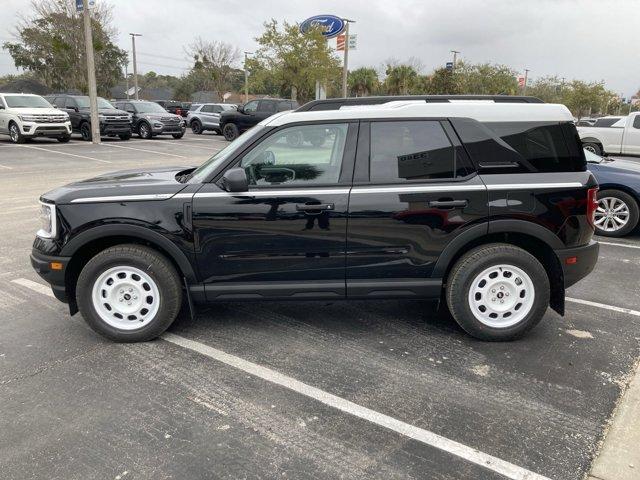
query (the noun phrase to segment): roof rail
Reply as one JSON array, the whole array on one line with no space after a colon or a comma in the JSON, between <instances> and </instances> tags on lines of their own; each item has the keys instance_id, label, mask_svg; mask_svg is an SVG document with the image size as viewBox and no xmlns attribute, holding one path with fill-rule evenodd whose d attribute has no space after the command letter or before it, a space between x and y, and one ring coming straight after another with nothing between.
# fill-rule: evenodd
<instances>
[{"instance_id":1,"label":"roof rail","mask_svg":"<svg viewBox=\"0 0 640 480\"><path fill-rule=\"evenodd\" d=\"M492 101L495 103L545 103L536 97L526 96L492 95L407 95L405 96L378 96L328 99L324 100L316 100L308 102L297 109L298 112L306 111L337 110L344 106L369 105L376 105L394 101L410 101L423 100L427 103L447 103L458 100L479 100Z\"/></svg>"}]
</instances>

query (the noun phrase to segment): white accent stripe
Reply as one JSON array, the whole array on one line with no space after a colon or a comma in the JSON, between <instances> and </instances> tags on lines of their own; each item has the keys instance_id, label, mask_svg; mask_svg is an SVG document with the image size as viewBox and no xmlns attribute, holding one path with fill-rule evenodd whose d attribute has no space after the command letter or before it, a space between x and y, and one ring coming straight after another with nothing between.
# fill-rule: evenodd
<instances>
[{"instance_id":1,"label":"white accent stripe","mask_svg":"<svg viewBox=\"0 0 640 480\"><path fill-rule=\"evenodd\" d=\"M194 193L179 193L170 198L178 198L176 199L185 198L192 198L194 195Z\"/></svg>"},{"instance_id":2,"label":"white accent stripe","mask_svg":"<svg viewBox=\"0 0 640 480\"><path fill-rule=\"evenodd\" d=\"M38 293L51 297L55 298L52 290L48 287L37 282L32 281L28 279L22 278L11 280L11 282L22 286L30 289Z\"/></svg>"},{"instance_id":3,"label":"white accent stripe","mask_svg":"<svg viewBox=\"0 0 640 480\"><path fill-rule=\"evenodd\" d=\"M619 247L623 247L635 249L640 249L640 246L636 245L632 245L620 243L607 242L598 240L598 243L604 245L614 246Z\"/></svg>"},{"instance_id":4,"label":"white accent stripe","mask_svg":"<svg viewBox=\"0 0 640 480\"><path fill-rule=\"evenodd\" d=\"M19 145L19 147L33 149L57 154L70 156L72 157L86 159L108 164L113 163L110 161L87 156L74 154L57 150L46 149L40 147L23 145Z\"/></svg>"},{"instance_id":5,"label":"white accent stripe","mask_svg":"<svg viewBox=\"0 0 640 480\"><path fill-rule=\"evenodd\" d=\"M640 311L619 307L609 305L575 298L566 297L566 301L585 305L604 309L627 314L640 317Z\"/></svg>"},{"instance_id":6,"label":"white accent stripe","mask_svg":"<svg viewBox=\"0 0 640 480\"><path fill-rule=\"evenodd\" d=\"M587 186L579 182L564 182L562 183L546 183L512 184L488 184L487 187L490 190L497 190L532 189L555 188L575 188L584 187Z\"/></svg>"},{"instance_id":7,"label":"white accent stripe","mask_svg":"<svg viewBox=\"0 0 640 480\"><path fill-rule=\"evenodd\" d=\"M171 198L174 194L168 193L164 194L148 194L132 195L114 196L92 197L77 198L71 201L71 203L91 203L114 202L129 201L162 200Z\"/></svg>"},{"instance_id":8,"label":"white accent stripe","mask_svg":"<svg viewBox=\"0 0 640 480\"><path fill-rule=\"evenodd\" d=\"M312 190L308 189L292 190L265 190L241 192L206 192L194 194L196 198L225 197L261 197L284 196L301 196L328 194L348 194L350 189L316 189Z\"/></svg>"},{"instance_id":9,"label":"white accent stripe","mask_svg":"<svg viewBox=\"0 0 640 480\"><path fill-rule=\"evenodd\" d=\"M182 155L173 154L165 152L152 150L129 147L121 145L115 145L111 143L101 143L101 145L116 148L126 149L131 150L162 155L180 158L187 159L185 158L190 158Z\"/></svg>"},{"instance_id":10,"label":"white accent stripe","mask_svg":"<svg viewBox=\"0 0 640 480\"><path fill-rule=\"evenodd\" d=\"M355 187L351 190L353 194L372 193L403 193L436 192L479 191L487 189L484 185L447 184L448 185L434 185L412 186L400 186L378 187Z\"/></svg>"},{"instance_id":11,"label":"white accent stripe","mask_svg":"<svg viewBox=\"0 0 640 480\"><path fill-rule=\"evenodd\" d=\"M362 406L312 386L268 368L256 364L193 340L169 333L164 333L161 338L169 342L198 353L238 369L262 379L276 384L313 399L338 410L378 425L425 444L456 456L475 464L500 474L510 479L521 480L550 480L545 477L503 460L421 428L409 424L389 416Z\"/></svg>"}]
</instances>

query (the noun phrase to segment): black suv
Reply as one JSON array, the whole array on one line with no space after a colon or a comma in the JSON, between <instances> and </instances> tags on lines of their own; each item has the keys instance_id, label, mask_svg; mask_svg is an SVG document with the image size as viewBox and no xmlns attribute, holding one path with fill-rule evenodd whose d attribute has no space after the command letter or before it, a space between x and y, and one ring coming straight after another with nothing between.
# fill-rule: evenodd
<instances>
[{"instance_id":1,"label":"black suv","mask_svg":"<svg viewBox=\"0 0 640 480\"><path fill-rule=\"evenodd\" d=\"M62 110L69 114L73 131L81 134L83 140L88 141L92 140L90 105L89 96L60 94L45 96L45 98L56 108ZM131 116L126 112L118 109L102 97L98 97L97 102L101 136L106 136L113 137L117 136L123 140L129 140L131 137Z\"/></svg>"},{"instance_id":2,"label":"black suv","mask_svg":"<svg viewBox=\"0 0 640 480\"><path fill-rule=\"evenodd\" d=\"M132 118L132 131L138 134L139 138L150 139L154 136L161 135L171 135L176 139L182 138L186 130L186 121L179 115L170 113L157 103L143 100L124 100L115 102L116 106L130 114Z\"/></svg>"},{"instance_id":3,"label":"black suv","mask_svg":"<svg viewBox=\"0 0 640 480\"><path fill-rule=\"evenodd\" d=\"M398 104L320 112L291 112L265 120L200 166L121 171L74 183L45 194L40 199L43 224L33 244L32 266L50 284L57 299L69 303L71 315L79 310L92 328L115 341L144 341L160 335L175 319L185 299L193 315L196 304L218 301L312 299L324 300L398 298L441 299L463 330L483 340L509 340L523 335L539 322L549 306L564 315L565 289L591 272L598 257L598 244L593 241L597 185L589 170L570 112L563 105L460 102Z\"/></svg>"},{"instance_id":4,"label":"black suv","mask_svg":"<svg viewBox=\"0 0 640 480\"><path fill-rule=\"evenodd\" d=\"M219 122L220 128L226 140L231 141L236 139L239 135L277 112L281 112L289 110L293 110L299 107L298 103L292 100L272 98L267 98L263 99L255 100L250 101L243 105L237 107L237 110L231 110L222 113Z\"/></svg>"}]
</instances>

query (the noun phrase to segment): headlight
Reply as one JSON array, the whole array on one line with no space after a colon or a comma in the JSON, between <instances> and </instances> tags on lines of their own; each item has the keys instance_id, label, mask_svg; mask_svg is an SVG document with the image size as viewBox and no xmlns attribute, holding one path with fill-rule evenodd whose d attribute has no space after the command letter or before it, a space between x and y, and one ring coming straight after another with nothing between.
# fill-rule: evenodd
<instances>
[{"instance_id":1,"label":"headlight","mask_svg":"<svg viewBox=\"0 0 640 480\"><path fill-rule=\"evenodd\" d=\"M40 209L39 216L40 214L41 227L38 231L36 235L42 238L55 238L57 232L56 217L55 205L47 203L40 202Z\"/></svg>"},{"instance_id":2,"label":"headlight","mask_svg":"<svg viewBox=\"0 0 640 480\"><path fill-rule=\"evenodd\" d=\"M101 114L98 115L99 120L101 120L101 121L105 119L105 115Z\"/></svg>"},{"instance_id":3,"label":"headlight","mask_svg":"<svg viewBox=\"0 0 640 480\"><path fill-rule=\"evenodd\" d=\"M19 115L19 117L22 121L27 122L35 122L36 120L35 116L33 115Z\"/></svg>"},{"instance_id":4,"label":"headlight","mask_svg":"<svg viewBox=\"0 0 640 480\"><path fill-rule=\"evenodd\" d=\"M128 114L128 119L130 123L131 123L133 119L133 115L129 113Z\"/></svg>"}]
</instances>

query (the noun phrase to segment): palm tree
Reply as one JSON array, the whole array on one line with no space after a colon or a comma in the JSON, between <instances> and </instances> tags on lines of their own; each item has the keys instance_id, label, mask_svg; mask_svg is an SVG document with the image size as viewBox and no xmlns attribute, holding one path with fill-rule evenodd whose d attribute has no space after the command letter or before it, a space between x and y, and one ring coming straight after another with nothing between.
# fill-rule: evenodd
<instances>
[{"instance_id":1,"label":"palm tree","mask_svg":"<svg viewBox=\"0 0 640 480\"><path fill-rule=\"evenodd\" d=\"M379 85L379 81L376 70L373 68L363 67L350 72L349 71L348 84L350 92L357 97L370 95L378 89Z\"/></svg>"},{"instance_id":2,"label":"palm tree","mask_svg":"<svg viewBox=\"0 0 640 480\"><path fill-rule=\"evenodd\" d=\"M385 83L388 94L399 95L407 95L412 88L418 77L417 71L411 65L388 65L386 71L386 76Z\"/></svg>"}]
</instances>

